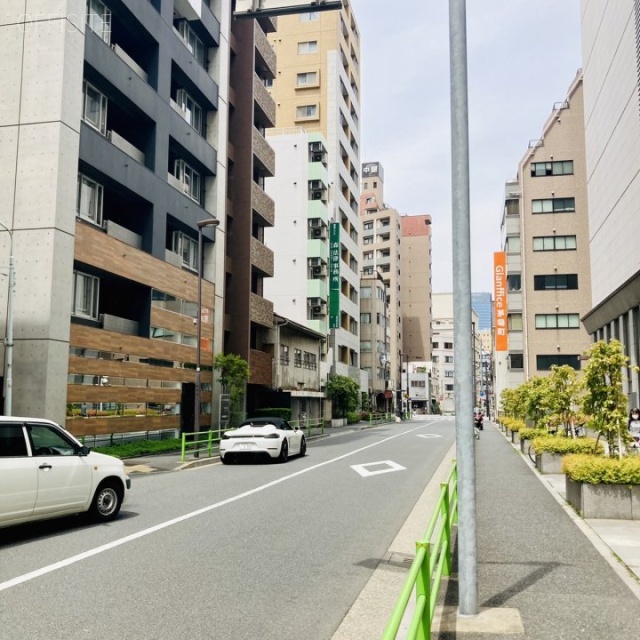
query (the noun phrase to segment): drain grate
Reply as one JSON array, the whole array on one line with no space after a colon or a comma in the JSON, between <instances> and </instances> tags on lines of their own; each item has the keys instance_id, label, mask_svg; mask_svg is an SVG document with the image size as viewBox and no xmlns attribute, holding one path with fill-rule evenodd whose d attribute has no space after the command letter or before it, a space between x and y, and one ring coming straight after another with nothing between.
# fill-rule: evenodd
<instances>
[{"instance_id":1,"label":"drain grate","mask_svg":"<svg viewBox=\"0 0 640 640\"><path fill-rule=\"evenodd\" d=\"M410 555L394 552L392 552L389 557L387 563L392 565L398 567L409 569L414 561L415 557L414 555Z\"/></svg>"}]
</instances>

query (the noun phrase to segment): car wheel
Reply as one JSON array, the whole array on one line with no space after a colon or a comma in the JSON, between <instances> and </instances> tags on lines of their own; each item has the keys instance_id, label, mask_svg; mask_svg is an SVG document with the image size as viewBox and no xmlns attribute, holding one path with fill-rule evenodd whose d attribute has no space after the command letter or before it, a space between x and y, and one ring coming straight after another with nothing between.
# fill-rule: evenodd
<instances>
[{"instance_id":1,"label":"car wheel","mask_svg":"<svg viewBox=\"0 0 640 640\"><path fill-rule=\"evenodd\" d=\"M304 436L302 436L300 447L300 457L304 457L306 454L306 450L307 446L306 444L306 440Z\"/></svg>"},{"instance_id":2,"label":"car wheel","mask_svg":"<svg viewBox=\"0 0 640 640\"><path fill-rule=\"evenodd\" d=\"M230 457L228 454L225 456L220 455L220 460L222 464L226 464L225 465L230 463Z\"/></svg>"},{"instance_id":3,"label":"car wheel","mask_svg":"<svg viewBox=\"0 0 640 640\"><path fill-rule=\"evenodd\" d=\"M118 514L122 505L123 489L117 485L114 481L107 481L99 486L94 496L90 509L90 514L92 518L100 522L106 522L115 518Z\"/></svg>"},{"instance_id":4,"label":"car wheel","mask_svg":"<svg viewBox=\"0 0 640 640\"><path fill-rule=\"evenodd\" d=\"M288 458L288 441L284 438L278 460L281 464L287 462Z\"/></svg>"}]
</instances>

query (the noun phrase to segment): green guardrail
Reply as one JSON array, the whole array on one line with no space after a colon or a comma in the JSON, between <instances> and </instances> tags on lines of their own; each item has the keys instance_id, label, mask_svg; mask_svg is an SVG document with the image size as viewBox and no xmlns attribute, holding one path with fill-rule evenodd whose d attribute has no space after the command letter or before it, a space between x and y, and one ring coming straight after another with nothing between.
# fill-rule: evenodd
<instances>
[{"instance_id":1,"label":"green guardrail","mask_svg":"<svg viewBox=\"0 0 640 640\"><path fill-rule=\"evenodd\" d=\"M206 452L208 457L211 457L214 443L219 443L221 432L217 430L214 431L188 432L183 433L181 439L181 461L185 462L187 452L193 453L196 456Z\"/></svg>"},{"instance_id":2,"label":"green guardrail","mask_svg":"<svg viewBox=\"0 0 640 640\"><path fill-rule=\"evenodd\" d=\"M396 418L395 414L389 413L379 413L375 414L369 414L369 426L372 426L386 423L395 422Z\"/></svg>"},{"instance_id":3,"label":"green guardrail","mask_svg":"<svg viewBox=\"0 0 640 640\"><path fill-rule=\"evenodd\" d=\"M432 623L442 576L450 576L452 564L451 537L451 528L457 521L458 498L457 493L457 466L455 460L452 469L446 482L442 484L439 498L424 538L416 543L416 555L381 640L395 640L415 586L416 598L415 609L406 638L408 640L430 640Z\"/></svg>"}]
</instances>

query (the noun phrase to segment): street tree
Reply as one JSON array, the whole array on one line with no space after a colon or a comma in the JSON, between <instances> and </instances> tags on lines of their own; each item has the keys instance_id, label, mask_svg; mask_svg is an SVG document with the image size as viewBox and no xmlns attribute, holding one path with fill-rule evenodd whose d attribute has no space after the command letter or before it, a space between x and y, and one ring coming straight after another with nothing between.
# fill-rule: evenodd
<instances>
[{"instance_id":1,"label":"street tree","mask_svg":"<svg viewBox=\"0 0 640 640\"><path fill-rule=\"evenodd\" d=\"M230 403L231 421L233 425L241 412L244 402L246 383L250 375L250 370L247 361L238 355L231 353L229 354L219 354L215 357L213 366L214 370L218 372L218 380L222 387L224 392L229 394Z\"/></svg>"},{"instance_id":2,"label":"street tree","mask_svg":"<svg viewBox=\"0 0 640 640\"><path fill-rule=\"evenodd\" d=\"M360 387L354 380L349 377L335 374L329 377L326 389L327 396L332 400L332 415L336 418L340 417L345 418L348 412L354 411L359 408L360 394Z\"/></svg>"}]
</instances>

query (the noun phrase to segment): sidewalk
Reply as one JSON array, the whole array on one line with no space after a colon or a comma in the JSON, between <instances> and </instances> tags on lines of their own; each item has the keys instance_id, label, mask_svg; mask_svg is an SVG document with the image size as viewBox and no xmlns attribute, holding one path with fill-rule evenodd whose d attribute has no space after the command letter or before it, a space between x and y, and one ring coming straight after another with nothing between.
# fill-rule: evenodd
<instances>
[{"instance_id":1,"label":"sidewalk","mask_svg":"<svg viewBox=\"0 0 640 640\"><path fill-rule=\"evenodd\" d=\"M463 618L457 616L458 583L456 571L441 587L440 601L432 629L432 640L604 640L640 638L640 584L638 576L640 561L640 521L582 520L565 502L562 495L564 486L559 479L539 475L529 462L491 423L487 423L476 446L476 504L479 616ZM333 640L379 639L398 596L414 552L413 545L424 533L437 496L438 475L446 471L443 461L410 517L334 636ZM399 637L409 628L406 616Z\"/></svg>"}]
</instances>

